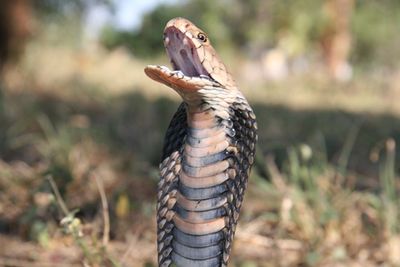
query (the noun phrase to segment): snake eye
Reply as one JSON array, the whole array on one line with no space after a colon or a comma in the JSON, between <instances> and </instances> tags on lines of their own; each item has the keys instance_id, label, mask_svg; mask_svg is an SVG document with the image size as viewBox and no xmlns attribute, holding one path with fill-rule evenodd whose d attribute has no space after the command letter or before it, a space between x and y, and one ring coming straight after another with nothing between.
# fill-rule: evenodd
<instances>
[{"instance_id":1,"label":"snake eye","mask_svg":"<svg viewBox=\"0 0 400 267\"><path fill-rule=\"evenodd\" d=\"M207 41L207 37L204 33L200 32L199 32L197 36L197 37L200 41L205 42Z\"/></svg>"}]
</instances>

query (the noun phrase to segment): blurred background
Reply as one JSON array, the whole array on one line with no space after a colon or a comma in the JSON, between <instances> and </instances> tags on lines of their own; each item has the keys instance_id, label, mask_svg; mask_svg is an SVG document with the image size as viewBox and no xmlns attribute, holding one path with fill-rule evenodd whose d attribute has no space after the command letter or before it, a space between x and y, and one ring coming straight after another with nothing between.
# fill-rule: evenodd
<instances>
[{"instance_id":1,"label":"blurred background","mask_svg":"<svg viewBox=\"0 0 400 267\"><path fill-rule=\"evenodd\" d=\"M156 266L155 204L159 162L164 133L180 99L172 90L147 78L142 70L148 63L169 65L162 43L162 31L166 22L177 15L188 18L208 33L213 44L253 106L258 119L259 139L256 162L249 183L233 250L232 266L400 266L399 165L400 117L400 34L400 2L394 0L366 1L344 0L249 0L168 0L133 1L125 0L15 0L0 2L0 266L18 267L35 266Z\"/></svg>"}]
</instances>

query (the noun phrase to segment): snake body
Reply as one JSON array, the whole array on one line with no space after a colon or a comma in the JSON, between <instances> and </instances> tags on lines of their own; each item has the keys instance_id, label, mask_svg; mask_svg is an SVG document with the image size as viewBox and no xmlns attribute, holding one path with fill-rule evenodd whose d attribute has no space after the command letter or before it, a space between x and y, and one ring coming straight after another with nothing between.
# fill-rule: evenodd
<instances>
[{"instance_id":1,"label":"snake body","mask_svg":"<svg viewBox=\"0 0 400 267\"><path fill-rule=\"evenodd\" d=\"M164 43L174 71L163 66L149 65L144 70L149 77L174 89L182 97L183 101L171 121L166 133L160 172L161 179L158 185L157 219L158 233L157 237L159 266L169 266L173 263L177 266L227 266L239 214L251 167L254 161L257 126L253 110L237 87L233 79L211 45L206 34L189 21L182 18L176 18L169 21L164 30Z\"/></svg>"}]
</instances>

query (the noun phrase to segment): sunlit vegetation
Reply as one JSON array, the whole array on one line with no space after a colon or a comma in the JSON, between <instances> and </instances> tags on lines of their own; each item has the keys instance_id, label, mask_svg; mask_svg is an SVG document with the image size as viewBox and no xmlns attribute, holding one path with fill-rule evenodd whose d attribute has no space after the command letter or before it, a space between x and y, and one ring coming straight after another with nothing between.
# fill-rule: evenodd
<instances>
[{"instance_id":1,"label":"sunlit vegetation","mask_svg":"<svg viewBox=\"0 0 400 267\"><path fill-rule=\"evenodd\" d=\"M399 177L400 108L397 102L400 96L399 55L400 39L398 32L400 5L394 1L356 1L352 7L350 28L352 43L347 60L353 69L353 75L347 80L337 80L324 69L327 65L323 49L330 23L325 1L181 1L177 4L160 6L145 16L140 28L122 32L111 25L105 26L99 42L90 42L83 36L82 25L84 15L95 3L112 6L108 1L32 1L37 25L23 53L4 64L0 86L0 245L0 266L156 266L155 204L159 162L164 133L173 114L179 104L179 99L172 91L147 79L142 68L148 64L168 64L162 45L162 30L166 21L175 16L184 16L196 22L208 33L254 108L258 119L259 135L257 155L238 228L232 259L232 266L400 266L400 226ZM265 59L271 50L284 52L288 71L282 76L273 78L263 74Z\"/></svg>"}]
</instances>

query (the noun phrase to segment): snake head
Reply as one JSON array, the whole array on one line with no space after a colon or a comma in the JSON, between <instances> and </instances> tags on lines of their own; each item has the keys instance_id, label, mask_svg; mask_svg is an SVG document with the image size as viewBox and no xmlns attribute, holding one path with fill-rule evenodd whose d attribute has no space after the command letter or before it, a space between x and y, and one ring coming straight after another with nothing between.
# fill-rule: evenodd
<instances>
[{"instance_id":1,"label":"snake head","mask_svg":"<svg viewBox=\"0 0 400 267\"><path fill-rule=\"evenodd\" d=\"M236 88L235 82L223 63L216 53L207 35L200 29L188 20L183 18L174 18L167 23L164 30L164 44L172 65L175 72L164 68L160 68L156 66L148 66L145 70L146 74L151 78L173 88L182 95L187 92L203 88L202 84L206 85L211 83L225 89L232 89Z\"/></svg>"}]
</instances>

